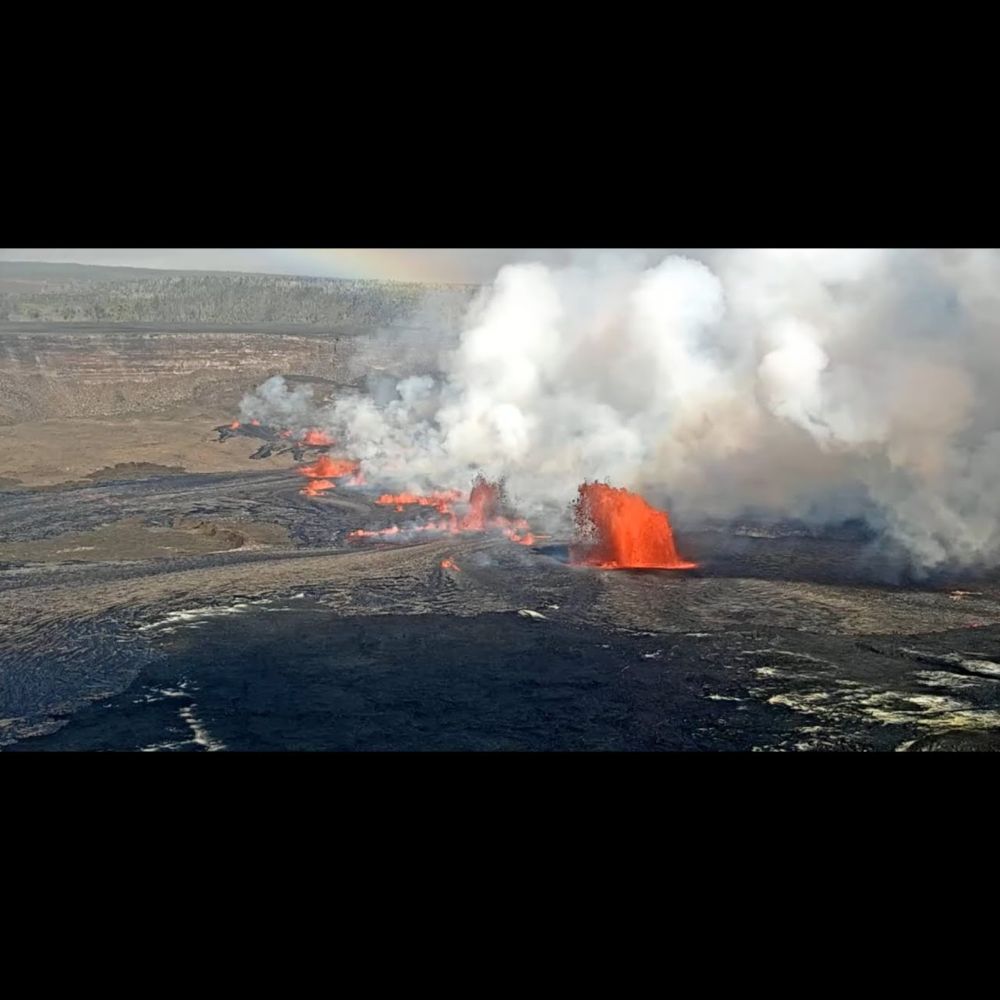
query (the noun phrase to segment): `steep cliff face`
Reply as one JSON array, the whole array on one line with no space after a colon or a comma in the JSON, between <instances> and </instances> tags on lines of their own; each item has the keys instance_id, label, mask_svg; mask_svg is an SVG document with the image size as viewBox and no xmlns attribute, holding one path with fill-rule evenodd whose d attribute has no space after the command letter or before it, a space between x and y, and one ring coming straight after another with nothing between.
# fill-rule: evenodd
<instances>
[{"instance_id":1,"label":"steep cliff face","mask_svg":"<svg viewBox=\"0 0 1000 1000\"><path fill-rule=\"evenodd\" d=\"M146 463L193 472L228 472L263 468L265 463L249 462L250 448L220 445L210 428L235 416L244 393L276 374L316 381L322 393L336 394L368 386L372 377L389 382L407 375L433 372L448 338L423 326L389 331L240 328L137 326L62 323L48 324L0 324L0 490L12 485L35 486L78 480L115 463ZM290 458L270 460L268 466L287 467Z\"/></svg>"},{"instance_id":2,"label":"steep cliff face","mask_svg":"<svg viewBox=\"0 0 1000 1000\"><path fill-rule=\"evenodd\" d=\"M151 271L58 264L0 262L0 426L66 419L115 420L149 416L173 420L234 411L245 391L272 374L296 375L329 380L335 389L359 386L373 376L386 379L436 370L439 351L457 336L464 314L479 290L473 286L432 286L402 283L241 274Z\"/></svg>"},{"instance_id":3,"label":"steep cliff face","mask_svg":"<svg viewBox=\"0 0 1000 1000\"><path fill-rule=\"evenodd\" d=\"M0 329L0 423L6 425L51 418L111 418L177 414L234 409L245 390L273 374L294 374L326 379L344 388L363 379L366 371L400 362L407 352L393 352L385 341L372 335L328 336L238 331L200 332L159 332L139 329L113 330L46 329L16 332Z\"/></svg>"}]
</instances>

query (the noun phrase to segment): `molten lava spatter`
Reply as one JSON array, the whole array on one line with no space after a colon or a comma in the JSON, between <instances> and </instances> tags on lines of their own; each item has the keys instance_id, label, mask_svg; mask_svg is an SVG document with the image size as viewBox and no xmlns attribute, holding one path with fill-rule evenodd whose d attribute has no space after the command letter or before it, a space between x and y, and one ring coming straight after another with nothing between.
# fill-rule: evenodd
<instances>
[{"instance_id":1,"label":"molten lava spatter","mask_svg":"<svg viewBox=\"0 0 1000 1000\"><path fill-rule=\"evenodd\" d=\"M457 572L461 572L460 568L450 557L440 561L441 568Z\"/></svg>"},{"instance_id":2,"label":"molten lava spatter","mask_svg":"<svg viewBox=\"0 0 1000 1000\"><path fill-rule=\"evenodd\" d=\"M469 510L460 517L450 507L461 496L455 491L439 492L422 496L410 494L383 495L376 503L395 506L398 511L408 504L434 507L443 517L430 522L411 526L406 530L412 532L429 532L450 534L498 532L521 545L534 545L535 539L525 519L507 517L501 512L507 507L502 482L490 482L480 475L475 479L468 501ZM375 531L359 530L350 533L349 538L392 537L403 533L397 524L389 528Z\"/></svg>"},{"instance_id":3,"label":"molten lava spatter","mask_svg":"<svg viewBox=\"0 0 1000 1000\"><path fill-rule=\"evenodd\" d=\"M497 520L504 520L500 515L500 509L503 498L502 489L502 484L489 482L480 476L474 482L469 499L469 510L462 520L462 529L469 531L484 531L488 525Z\"/></svg>"},{"instance_id":4,"label":"molten lava spatter","mask_svg":"<svg viewBox=\"0 0 1000 1000\"><path fill-rule=\"evenodd\" d=\"M571 562L607 569L694 569L696 564L683 560L677 552L667 514L652 507L639 495L600 483L584 483L579 488L579 495L573 506L578 539L571 549Z\"/></svg>"},{"instance_id":5,"label":"molten lava spatter","mask_svg":"<svg viewBox=\"0 0 1000 1000\"><path fill-rule=\"evenodd\" d=\"M475 479L469 498L469 510L451 531L470 532L484 532L497 529L511 540L523 545L533 545L535 540L529 529L528 522L521 518L514 519L504 516L501 512L507 505L503 482L490 482L480 475Z\"/></svg>"}]
</instances>

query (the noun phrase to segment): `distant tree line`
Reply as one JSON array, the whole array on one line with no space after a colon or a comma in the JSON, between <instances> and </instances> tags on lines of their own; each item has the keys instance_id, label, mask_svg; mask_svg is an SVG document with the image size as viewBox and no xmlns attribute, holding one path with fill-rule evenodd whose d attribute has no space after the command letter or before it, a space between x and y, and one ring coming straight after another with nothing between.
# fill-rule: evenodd
<instances>
[{"instance_id":1,"label":"distant tree line","mask_svg":"<svg viewBox=\"0 0 1000 1000\"><path fill-rule=\"evenodd\" d=\"M411 283L233 274L208 274L146 278L135 280L39 282L23 289L8 287L0 293L0 317L9 322L60 321L141 323L145 322L242 324L267 323L324 326L360 325L367 327L385 327L416 322L456 323L477 291L475 286L433 286Z\"/></svg>"}]
</instances>

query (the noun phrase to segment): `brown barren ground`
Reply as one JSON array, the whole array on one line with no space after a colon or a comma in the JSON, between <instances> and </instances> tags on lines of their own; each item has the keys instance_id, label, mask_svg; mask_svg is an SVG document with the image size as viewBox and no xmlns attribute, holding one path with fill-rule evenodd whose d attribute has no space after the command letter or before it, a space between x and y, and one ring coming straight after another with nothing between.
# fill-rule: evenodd
<instances>
[{"instance_id":1,"label":"brown barren ground","mask_svg":"<svg viewBox=\"0 0 1000 1000\"><path fill-rule=\"evenodd\" d=\"M92 531L64 533L51 538L14 542L0 542L0 562L59 562L160 559L274 545L288 544L288 531L281 526L261 523L231 523L215 520L179 520L170 527L148 525L137 519L130 518L117 521Z\"/></svg>"},{"instance_id":2,"label":"brown barren ground","mask_svg":"<svg viewBox=\"0 0 1000 1000\"><path fill-rule=\"evenodd\" d=\"M247 459L257 445L250 440L231 440L220 444L210 428L233 419L231 412L210 417L172 419L82 420L52 419L6 426L0 434L0 477L27 487L48 486L86 479L94 473L122 463L147 463L193 473L239 472L291 466L289 455L253 463Z\"/></svg>"}]
</instances>

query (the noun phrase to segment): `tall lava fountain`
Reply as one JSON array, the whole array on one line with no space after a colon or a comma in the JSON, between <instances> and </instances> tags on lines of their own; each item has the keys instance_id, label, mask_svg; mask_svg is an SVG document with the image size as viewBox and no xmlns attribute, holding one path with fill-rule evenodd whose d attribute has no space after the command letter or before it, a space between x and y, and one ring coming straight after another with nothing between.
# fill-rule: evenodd
<instances>
[{"instance_id":1,"label":"tall lava fountain","mask_svg":"<svg viewBox=\"0 0 1000 1000\"><path fill-rule=\"evenodd\" d=\"M599 483L584 483L579 487L578 496L573 506L577 535L571 551L571 562L606 569L656 569L675 570L695 568L696 564L683 560L677 552L670 523L666 512L652 508L640 495Z\"/></svg>"}]
</instances>

